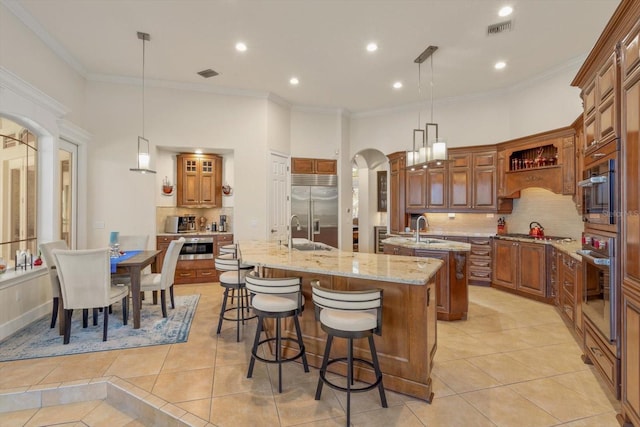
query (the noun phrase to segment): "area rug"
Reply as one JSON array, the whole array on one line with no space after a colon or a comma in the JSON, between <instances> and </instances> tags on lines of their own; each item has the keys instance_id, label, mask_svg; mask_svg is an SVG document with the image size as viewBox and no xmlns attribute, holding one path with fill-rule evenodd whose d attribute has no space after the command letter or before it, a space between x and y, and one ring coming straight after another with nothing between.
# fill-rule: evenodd
<instances>
[{"instance_id":1,"label":"area rug","mask_svg":"<svg viewBox=\"0 0 640 427\"><path fill-rule=\"evenodd\" d=\"M107 342L102 342L103 314L98 312L98 325L93 326L92 315L89 315L89 327L82 329L82 313L79 309L73 312L70 343L63 346L63 337L58 332L58 327L50 328L50 316L45 316L0 342L0 361L6 361L47 357L148 346L186 342L200 295L175 296L175 309L171 309L169 300L167 311L168 317L163 319L160 305L154 305L147 301L143 301L141 313L141 329L132 329L133 320L130 314L127 327L122 324L121 304L115 304L109 318Z\"/></svg>"}]
</instances>

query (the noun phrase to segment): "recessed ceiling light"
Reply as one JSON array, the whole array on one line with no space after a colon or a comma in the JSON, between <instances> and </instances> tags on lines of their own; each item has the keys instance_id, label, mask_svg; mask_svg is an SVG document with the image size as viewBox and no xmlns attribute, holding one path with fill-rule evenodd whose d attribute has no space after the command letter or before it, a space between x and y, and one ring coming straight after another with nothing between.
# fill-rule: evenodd
<instances>
[{"instance_id":1,"label":"recessed ceiling light","mask_svg":"<svg viewBox=\"0 0 640 427\"><path fill-rule=\"evenodd\" d=\"M368 44L367 43L366 50L369 52L374 52L378 49L378 45L376 43L372 42Z\"/></svg>"},{"instance_id":2,"label":"recessed ceiling light","mask_svg":"<svg viewBox=\"0 0 640 427\"><path fill-rule=\"evenodd\" d=\"M496 70L500 70L505 68L506 67L506 63L503 61L499 61L495 63L494 67Z\"/></svg>"},{"instance_id":3,"label":"recessed ceiling light","mask_svg":"<svg viewBox=\"0 0 640 427\"><path fill-rule=\"evenodd\" d=\"M291 77L289 81L290 84L293 85L298 85L299 83L299 79L296 77Z\"/></svg>"},{"instance_id":4,"label":"recessed ceiling light","mask_svg":"<svg viewBox=\"0 0 640 427\"><path fill-rule=\"evenodd\" d=\"M398 81L393 83L393 88L395 89L399 89L403 87L403 86L402 82Z\"/></svg>"},{"instance_id":5,"label":"recessed ceiling light","mask_svg":"<svg viewBox=\"0 0 640 427\"><path fill-rule=\"evenodd\" d=\"M513 13L513 8L509 6L504 6L499 10L498 15L501 17L505 17L511 15L512 11Z\"/></svg>"},{"instance_id":6,"label":"recessed ceiling light","mask_svg":"<svg viewBox=\"0 0 640 427\"><path fill-rule=\"evenodd\" d=\"M237 42L235 46L236 50L240 52L244 52L247 50L247 46L246 44L242 42Z\"/></svg>"}]
</instances>

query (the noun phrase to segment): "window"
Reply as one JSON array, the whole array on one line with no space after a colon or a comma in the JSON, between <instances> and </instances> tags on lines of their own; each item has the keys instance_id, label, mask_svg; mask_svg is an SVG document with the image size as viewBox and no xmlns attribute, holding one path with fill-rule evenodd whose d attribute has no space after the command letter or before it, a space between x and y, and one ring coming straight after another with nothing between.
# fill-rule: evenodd
<instances>
[{"instance_id":1,"label":"window","mask_svg":"<svg viewBox=\"0 0 640 427\"><path fill-rule=\"evenodd\" d=\"M37 138L30 130L4 117L0 117L0 138L2 142L0 153L0 256L13 268L17 251L29 250L35 257L37 253Z\"/></svg>"}]
</instances>

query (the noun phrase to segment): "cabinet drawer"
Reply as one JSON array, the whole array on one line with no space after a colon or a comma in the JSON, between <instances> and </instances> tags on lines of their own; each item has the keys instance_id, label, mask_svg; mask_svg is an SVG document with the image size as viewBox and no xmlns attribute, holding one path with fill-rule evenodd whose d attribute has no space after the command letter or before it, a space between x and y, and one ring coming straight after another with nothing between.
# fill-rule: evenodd
<instances>
[{"instance_id":1,"label":"cabinet drawer","mask_svg":"<svg viewBox=\"0 0 640 427\"><path fill-rule=\"evenodd\" d=\"M617 360L600 341L596 336L589 323L585 323L585 352L593 363L604 376L610 388L615 392L617 381Z\"/></svg>"},{"instance_id":2,"label":"cabinet drawer","mask_svg":"<svg viewBox=\"0 0 640 427\"><path fill-rule=\"evenodd\" d=\"M225 244L229 243L233 241L233 235L231 234L222 234L216 236L216 241L220 244Z\"/></svg>"},{"instance_id":3,"label":"cabinet drawer","mask_svg":"<svg viewBox=\"0 0 640 427\"><path fill-rule=\"evenodd\" d=\"M562 290L573 300L575 296L575 281L574 277L565 273L562 277L561 280L560 285Z\"/></svg>"},{"instance_id":4,"label":"cabinet drawer","mask_svg":"<svg viewBox=\"0 0 640 427\"><path fill-rule=\"evenodd\" d=\"M489 259L482 258L478 259L470 257L469 262L470 260L470 269L476 267L487 268L491 269L491 260Z\"/></svg>"},{"instance_id":5,"label":"cabinet drawer","mask_svg":"<svg viewBox=\"0 0 640 427\"><path fill-rule=\"evenodd\" d=\"M176 269L175 277L178 279L181 278L195 278L196 276L196 270Z\"/></svg>"},{"instance_id":6,"label":"cabinet drawer","mask_svg":"<svg viewBox=\"0 0 640 427\"><path fill-rule=\"evenodd\" d=\"M478 247L472 246L470 252L470 256L491 258L491 247Z\"/></svg>"},{"instance_id":7,"label":"cabinet drawer","mask_svg":"<svg viewBox=\"0 0 640 427\"><path fill-rule=\"evenodd\" d=\"M469 239L469 243L473 246L490 246L491 244L491 239L489 238L480 238L470 237Z\"/></svg>"},{"instance_id":8,"label":"cabinet drawer","mask_svg":"<svg viewBox=\"0 0 640 427\"><path fill-rule=\"evenodd\" d=\"M477 279L485 279L490 280L492 271L491 268L474 267L470 266L469 269L469 274L470 278Z\"/></svg>"},{"instance_id":9,"label":"cabinet drawer","mask_svg":"<svg viewBox=\"0 0 640 427\"><path fill-rule=\"evenodd\" d=\"M217 271L214 269L204 269L200 270L196 270L196 276L197 278L215 280L217 277Z\"/></svg>"},{"instance_id":10,"label":"cabinet drawer","mask_svg":"<svg viewBox=\"0 0 640 427\"><path fill-rule=\"evenodd\" d=\"M177 239L177 237L173 236L157 236L157 245L164 243L168 245L172 240Z\"/></svg>"}]
</instances>

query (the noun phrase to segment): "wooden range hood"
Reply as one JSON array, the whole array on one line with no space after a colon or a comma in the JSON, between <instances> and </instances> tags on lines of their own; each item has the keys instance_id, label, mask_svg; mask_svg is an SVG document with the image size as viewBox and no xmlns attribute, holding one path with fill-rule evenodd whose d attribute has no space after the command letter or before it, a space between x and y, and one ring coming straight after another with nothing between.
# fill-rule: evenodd
<instances>
[{"instance_id":1,"label":"wooden range hood","mask_svg":"<svg viewBox=\"0 0 640 427\"><path fill-rule=\"evenodd\" d=\"M498 194L500 198L520 198L519 192L524 189L534 187L544 188L557 194L570 195L575 194L575 175L576 171L575 144L575 129L570 126L509 141L498 144L498 161L503 173L499 174L502 180Z\"/></svg>"}]
</instances>

